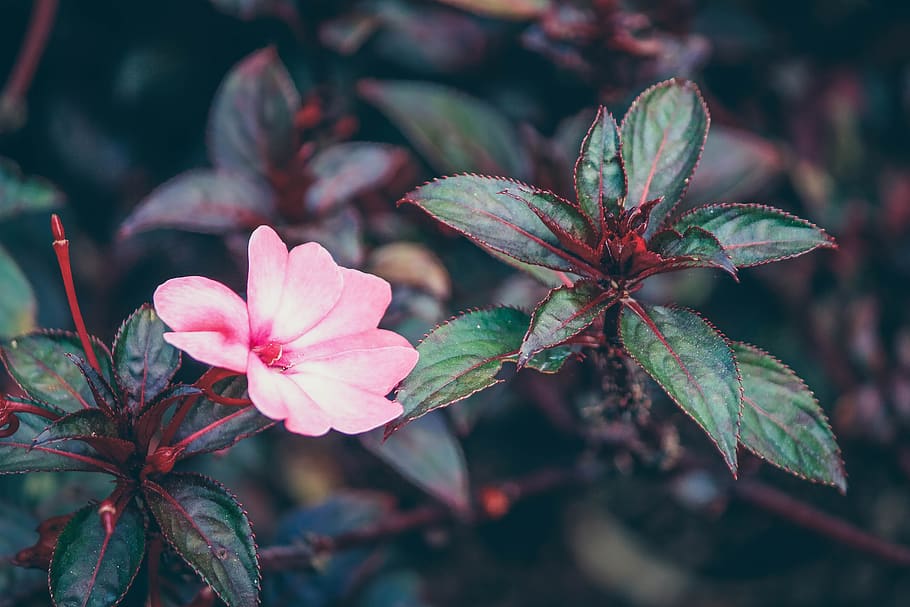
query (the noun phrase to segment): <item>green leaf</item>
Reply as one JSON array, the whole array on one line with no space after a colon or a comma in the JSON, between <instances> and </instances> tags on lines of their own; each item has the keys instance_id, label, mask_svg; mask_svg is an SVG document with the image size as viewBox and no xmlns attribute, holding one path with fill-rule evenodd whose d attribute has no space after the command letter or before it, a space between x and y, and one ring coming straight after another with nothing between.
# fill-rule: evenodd
<instances>
[{"instance_id":1,"label":"green leaf","mask_svg":"<svg viewBox=\"0 0 910 607\"><path fill-rule=\"evenodd\" d=\"M699 207L683 215L671 227L677 231L683 231L693 226L706 230L715 236L737 267L748 267L795 257L821 247L836 248L834 240L821 229L809 222L774 208L755 204L718 204Z\"/></svg>"},{"instance_id":2,"label":"green leaf","mask_svg":"<svg viewBox=\"0 0 910 607\"><path fill-rule=\"evenodd\" d=\"M650 244L651 249L669 260L677 259L674 267L710 267L722 269L737 279L737 269L729 255L714 235L707 231L696 226L690 226L681 234L674 230L664 230L655 235Z\"/></svg>"},{"instance_id":3,"label":"green leaf","mask_svg":"<svg viewBox=\"0 0 910 607\"><path fill-rule=\"evenodd\" d=\"M181 456L182 459L195 455L217 451L227 448L274 425L275 421L264 416L253 406L230 406L218 404L204 396L190 406L189 411L175 434L175 441L181 441L193 435L197 436L187 444L186 449ZM221 396L233 399L243 399L248 397L246 376L238 376L218 381L212 389Z\"/></svg>"},{"instance_id":4,"label":"green leaf","mask_svg":"<svg viewBox=\"0 0 910 607\"><path fill-rule=\"evenodd\" d=\"M523 20L531 19L541 15L551 7L551 0L437 0L440 2L454 6L480 15L502 19Z\"/></svg>"},{"instance_id":5,"label":"green leaf","mask_svg":"<svg viewBox=\"0 0 910 607\"><path fill-rule=\"evenodd\" d=\"M0 245L0 285L4 285L0 289L0 338L9 338L27 332L34 326L37 306L35 296L31 286L26 277L13 259L4 248Z\"/></svg>"},{"instance_id":6,"label":"green leaf","mask_svg":"<svg viewBox=\"0 0 910 607\"><path fill-rule=\"evenodd\" d=\"M813 394L793 371L770 355L755 347L744 343L732 343L733 348L742 377L745 397L740 442L758 456L775 465L800 477L837 487L846 492L846 476L839 448L825 416Z\"/></svg>"},{"instance_id":7,"label":"green leaf","mask_svg":"<svg viewBox=\"0 0 910 607\"><path fill-rule=\"evenodd\" d=\"M386 426L387 436L411 421L435 409L446 406L503 381L496 377L505 362L515 360L530 319L524 312L510 308L496 308L468 312L434 329L417 347L420 356L417 365L401 384L396 397L404 409L403 415Z\"/></svg>"},{"instance_id":8,"label":"green leaf","mask_svg":"<svg viewBox=\"0 0 910 607\"><path fill-rule=\"evenodd\" d=\"M121 513L110 536L106 534L99 511L99 506L94 505L83 508L74 515L60 534L50 567L49 576L50 592L56 607L114 607L124 598L140 568L145 551L145 528L142 514L132 499Z\"/></svg>"},{"instance_id":9,"label":"green leaf","mask_svg":"<svg viewBox=\"0 0 910 607\"><path fill-rule=\"evenodd\" d=\"M537 265L530 264L519 261L509 256L494 249L481 246L485 251L493 257L510 266L529 275L541 284L551 288L566 284L566 281L573 282L581 278L575 274L562 272Z\"/></svg>"},{"instance_id":10,"label":"green leaf","mask_svg":"<svg viewBox=\"0 0 910 607\"><path fill-rule=\"evenodd\" d=\"M267 183L252 175L241 172L229 172L200 169L183 173L158 187L142 200L120 227L118 235L122 238L154 229L176 229L194 232L220 234L255 227L262 224L274 223L275 213L274 193Z\"/></svg>"},{"instance_id":11,"label":"green leaf","mask_svg":"<svg viewBox=\"0 0 910 607\"><path fill-rule=\"evenodd\" d=\"M69 412L91 407L94 400L91 388L77 365L68 358L69 353L85 360L85 355L78 336L63 332L38 332L16 338L0 345L0 354L9 373L22 389L33 398L53 405ZM93 347L102 370L102 375L108 383L112 383L111 356L104 345L95 339Z\"/></svg>"},{"instance_id":12,"label":"green leaf","mask_svg":"<svg viewBox=\"0 0 910 607\"><path fill-rule=\"evenodd\" d=\"M250 171L268 179L274 170L284 168L298 151L299 143L294 121L301 104L299 94L286 68L278 56L275 48L270 46L249 55L234 67L225 78L215 96L209 118L209 153L213 164L220 169Z\"/></svg>"},{"instance_id":13,"label":"green leaf","mask_svg":"<svg viewBox=\"0 0 910 607\"><path fill-rule=\"evenodd\" d=\"M129 406L134 411L140 411L170 385L171 380L181 364L180 351L163 340L163 334L168 328L150 305L145 304L124 321L115 340L113 350L113 359L115 375L118 385L127 397Z\"/></svg>"},{"instance_id":14,"label":"green leaf","mask_svg":"<svg viewBox=\"0 0 910 607\"><path fill-rule=\"evenodd\" d=\"M64 416L50 424L34 438L33 442L36 446L49 444L75 438L98 436L99 437L118 437L117 427L114 421L99 409L84 409Z\"/></svg>"},{"instance_id":15,"label":"green leaf","mask_svg":"<svg viewBox=\"0 0 910 607\"><path fill-rule=\"evenodd\" d=\"M444 224L458 231L480 245L496 250L523 262L563 271L575 271L578 264L571 255L562 250L558 239L526 204L515 197L516 193L530 193L532 188L510 180L472 175L458 175L429 182L406 195L402 200L416 205Z\"/></svg>"},{"instance_id":16,"label":"green leaf","mask_svg":"<svg viewBox=\"0 0 910 607\"><path fill-rule=\"evenodd\" d=\"M79 442L68 442L64 444L46 446L33 444L34 439L46 429L50 421L42 416L29 413L17 413L19 427L16 433L11 436L0 439L0 475L44 471L98 471L96 467L89 462L79 459L74 459L69 455L96 457L96 453L86 444ZM41 407L39 403L28 403Z\"/></svg>"},{"instance_id":17,"label":"green leaf","mask_svg":"<svg viewBox=\"0 0 910 607\"><path fill-rule=\"evenodd\" d=\"M529 178L531 172L529 159L512 124L495 108L482 101L450 88L430 83L402 81L379 81L367 80L361 82L358 90L365 99L375 106L402 131L411 143L423 154L438 173L447 174L467 172L509 176L519 179Z\"/></svg>"},{"instance_id":18,"label":"green leaf","mask_svg":"<svg viewBox=\"0 0 910 607\"><path fill-rule=\"evenodd\" d=\"M689 81L676 79L658 84L643 92L630 107L621 127L622 155L628 180L628 193L624 207L631 208L662 197L662 201L655 206L651 213L651 219L644 235L646 239L656 232L666 217L682 197L694 172L706 140L710 120L707 108L695 84Z\"/></svg>"},{"instance_id":19,"label":"green leaf","mask_svg":"<svg viewBox=\"0 0 910 607\"><path fill-rule=\"evenodd\" d=\"M737 468L736 447L739 434L742 400L742 387L733 354L725 339L708 322L689 310L656 306L644 306L631 300L625 303L620 320L621 338L627 351L681 408L699 424L717 446L734 475Z\"/></svg>"},{"instance_id":20,"label":"green leaf","mask_svg":"<svg viewBox=\"0 0 910 607\"><path fill-rule=\"evenodd\" d=\"M171 474L154 482L148 481L143 485L146 501L164 537L174 549L214 591L217 596L229 607L255 607L259 604L260 576L258 559L252 528L240 504L222 485L206 477L193 474Z\"/></svg>"},{"instance_id":21,"label":"green leaf","mask_svg":"<svg viewBox=\"0 0 910 607\"><path fill-rule=\"evenodd\" d=\"M595 256L594 250L598 243L598 237L593 224L575 204L551 192L542 190L534 190L526 188L511 188L504 191L505 194L523 202L527 205L559 240L563 247L589 259Z\"/></svg>"},{"instance_id":22,"label":"green leaf","mask_svg":"<svg viewBox=\"0 0 910 607\"><path fill-rule=\"evenodd\" d=\"M605 290L593 281L582 281L570 287L560 287L552 290L538 306L532 316L530 325L521 345L518 363L521 367L535 354L564 342L582 332L616 302L617 298L615 292Z\"/></svg>"},{"instance_id":23,"label":"green leaf","mask_svg":"<svg viewBox=\"0 0 910 607\"><path fill-rule=\"evenodd\" d=\"M603 219L606 213L617 215L621 212L627 189L626 178L622 162L620 138L615 119L602 105L582 144L581 151L575 166L575 183L578 202L599 232L603 229Z\"/></svg>"},{"instance_id":24,"label":"green leaf","mask_svg":"<svg viewBox=\"0 0 910 607\"><path fill-rule=\"evenodd\" d=\"M54 186L40 177L26 177L22 174L18 165L9 160L0 157L0 220L24 212L45 211L59 207L65 199L64 195Z\"/></svg>"},{"instance_id":25,"label":"green leaf","mask_svg":"<svg viewBox=\"0 0 910 607\"><path fill-rule=\"evenodd\" d=\"M448 426L443 415L437 413L422 417L389 437L383 443L383 429L378 429L361 436L361 441L366 448L409 480L457 511L467 514L471 508L467 466L461 445Z\"/></svg>"}]
</instances>

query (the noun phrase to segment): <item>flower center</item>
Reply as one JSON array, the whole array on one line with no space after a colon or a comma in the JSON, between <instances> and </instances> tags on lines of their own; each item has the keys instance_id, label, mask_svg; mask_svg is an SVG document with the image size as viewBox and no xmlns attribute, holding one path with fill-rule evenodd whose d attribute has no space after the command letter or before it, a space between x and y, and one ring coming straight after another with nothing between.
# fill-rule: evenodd
<instances>
[{"instance_id":1,"label":"flower center","mask_svg":"<svg viewBox=\"0 0 910 607\"><path fill-rule=\"evenodd\" d=\"M266 344L252 347L252 352L256 354L268 367L281 367L282 365L278 364L283 354L283 348L282 344L274 342L270 342Z\"/></svg>"}]
</instances>

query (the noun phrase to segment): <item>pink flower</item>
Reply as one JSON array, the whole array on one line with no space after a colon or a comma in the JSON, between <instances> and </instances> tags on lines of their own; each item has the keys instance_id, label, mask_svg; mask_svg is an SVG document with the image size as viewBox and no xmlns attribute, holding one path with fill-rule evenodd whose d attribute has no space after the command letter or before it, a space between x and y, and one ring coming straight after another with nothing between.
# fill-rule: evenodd
<instances>
[{"instance_id":1,"label":"pink flower","mask_svg":"<svg viewBox=\"0 0 910 607\"><path fill-rule=\"evenodd\" d=\"M324 435L331 427L348 434L366 432L401 415L402 405L385 397L417 363L418 353L402 335L376 328L391 300L390 284L378 277L336 265L330 254L318 243L305 243L290 251L273 229L261 225L249 240L249 269L246 302L222 283L196 276L171 279L157 288L154 297L155 310L173 332L165 333L164 340L203 362L247 375L250 400L265 416L284 421L288 431L308 435Z\"/></svg>"}]
</instances>

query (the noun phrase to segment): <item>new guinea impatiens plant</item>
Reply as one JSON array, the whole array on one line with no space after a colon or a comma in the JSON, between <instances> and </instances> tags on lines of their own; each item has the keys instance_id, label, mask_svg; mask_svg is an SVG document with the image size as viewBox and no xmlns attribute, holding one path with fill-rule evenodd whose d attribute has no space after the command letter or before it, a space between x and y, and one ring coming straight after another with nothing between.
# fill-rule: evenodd
<instances>
[{"instance_id":1,"label":"new guinea impatiens plant","mask_svg":"<svg viewBox=\"0 0 910 607\"><path fill-rule=\"evenodd\" d=\"M271 227L259 227L250 238L247 302L220 283L199 276L171 279L155 291L155 308L143 306L124 321L110 349L87 333L75 296L66 237L56 215L52 223L58 257L77 333L38 331L0 344L0 356L22 393L0 396L0 474L82 470L110 475L114 488L105 500L41 523L38 544L17 553L16 564L47 569L51 599L57 607L111 607L125 598L144 562L149 581L135 590L149 593L148 606L162 606L160 568L165 544L190 567L222 602L231 607L259 605L261 567L251 523L237 499L222 484L206 476L173 470L177 464L196 455L222 451L282 420L290 431L307 435L325 434L331 427L346 433L361 433L380 426L399 415L402 407L385 396L414 366L418 353L401 335L377 327L391 300L390 284L375 276L338 266L323 247L313 242L288 249ZM182 361L179 349L212 366L191 386L173 381Z\"/></svg>"},{"instance_id":2,"label":"new guinea impatiens plant","mask_svg":"<svg viewBox=\"0 0 910 607\"><path fill-rule=\"evenodd\" d=\"M496 255L520 267L550 272L562 283L537 304L532 314L501 307L469 312L434 329L418 347L420 362L396 395L406 412L386 427L389 434L427 412L453 403L502 381L496 377L506 361L551 372L558 370L574 349L606 349L617 342L710 437L735 477L738 444L773 464L806 479L846 489L845 472L837 444L824 415L811 392L789 368L756 346L730 340L692 309L646 304L637 295L648 276L694 268L717 268L736 278L740 269L795 257L820 247L835 248L833 239L810 222L761 204L712 203L675 215L701 156L711 118L696 84L676 79L652 86L634 101L620 126L602 106L582 144L575 168L576 202L507 178L466 174L437 179L407 194L400 202L412 204Z\"/></svg>"}]
</instances>

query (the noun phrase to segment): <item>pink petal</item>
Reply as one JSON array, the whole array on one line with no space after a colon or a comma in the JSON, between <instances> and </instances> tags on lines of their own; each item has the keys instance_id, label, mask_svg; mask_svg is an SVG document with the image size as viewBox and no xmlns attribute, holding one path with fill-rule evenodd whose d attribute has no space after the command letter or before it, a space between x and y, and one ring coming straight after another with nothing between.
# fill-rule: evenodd
<instances>
[{"instance_id":1,"label":"pink petal","mask_svg":"<svg viewBox=\"0 0 910 607\"><path fill-rule=\"evenodd\" d=\"M247 303L250 313L250 332L257 344L267 339L271 333L273 321L281 302L288 262L288 251L285 244L274 230L267 226L259 226L250 237L248 252L249 264L247 288Z\"/></svg>"},{"instance_id":2,"label":"pink petal","mask_svg":"<svg viewBox=\"0 0 910 607\"><path fill-rule=\"evenodd\" d=\"M341 268L344 285L339 299L336 304L320 323L295 342L294 346L299 348L337 337L360 333L368 329L374 329L382 318L391 300L391 289L389 283L379 277L352 269Z\"/></svg>"},{"instance_id":3,"label":"pink petal","mask_svg":"<svg viewBox=\"0 0 910 607\"><path fill-rule=\"evenodd\" d=\"M356 434L368 431L380 426L400 416L403 410L401 405L382 396L339 381L329 380L321 376L307 373L296 373L289 375L318 405L329 419L332 427L343 433Z\"/></svg>"},{"instance_id":4,"label":"pink petal","mask_svg":"<svg viewBox=\"0 0 910 607\"><path fill-rule=\"evenodd\" d=\"M168 341L203 362L240 371L244 369L249 343L249 323L246 306L242 299L223 284L203 277L183 277L169 280L157 288L153 298L157 314L175 332L170 334ZM195 334L195 337L176 337L183 334Z\"/></svg>"},{"instance_id":5,"label":"pink petal","mask_svg":"<svg viewBox=\"0 0 910 607\"><path fill-rule=\"evenodd\" d=\"M326 433L330 428L328 417L318 406L289 376L268 367L255 355L250 353L247 369L248 391L252 402L262 414L272 419L284 420L288 430L299 434L318 436Z\"/></svg>"},{"instance_id":6,"label":"pink petal","mask_svg":"<svg viewBox=\"0 0 910 607\"><path fill-rule=\"evenodd\" d=\"M282 343L287 343L299 337L320 322L338 302L343 290L343 281L341 270L334 261L330 253L317 243L312 242L298 246L291 250L288 260L281 301L272 324L270 339Z\"/></svg>"},{"instance_id":7,"label":"pink petal","mask_svg":"<svg viewBox=\"0 0 910 607\"><path fill-rule=\"evenodd\" d=\"M247 357L249 353L248 344L232 341L223 333L215 331L198 331L196 332L170 332L162 334L164 340L175 347L184 351L195 359L210 365L243 373L246 368Z\"/></svg>"},{"instance_id":8,"label":"pink petal","mask_svg":"<svg viewBox=\"0 0 910 607\"><path fill-rule=\"evenodd\" d=\"M288 363L294 365L292 373L306 373L335 379L377 394L386 394L412 370L418 360L418 353L404 337L390 331L373 329L359 334L317 344L300 353L292 352L285 357Z\"/></svg>"}]
</instances>

